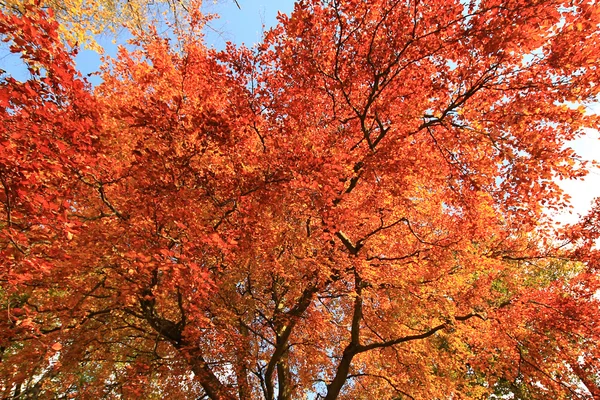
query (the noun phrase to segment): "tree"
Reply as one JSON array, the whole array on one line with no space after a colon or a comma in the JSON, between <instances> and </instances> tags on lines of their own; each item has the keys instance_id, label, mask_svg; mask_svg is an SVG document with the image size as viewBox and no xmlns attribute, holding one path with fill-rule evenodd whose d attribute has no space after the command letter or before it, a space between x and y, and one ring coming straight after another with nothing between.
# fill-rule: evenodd
<instances>
[{"instance_id":1,"label":"tree","mask_svg":"<svg viewBox=\"0 0 600 400\"><path fill-rule=\"evenodd\" d=\"M116 35L126 28L130 30L145 30L150 22L155 23L169 21L170 24L176 25L186 18L188 7L197 8L201 7L202 0L194 2L184 1L124 0L95 0L91 1L77 0L1 0L0 8L7 12L19 14L24 12L27 7L36 5L53 10L53 17L60 23L59 30L62 38L73 43L78 43L93 50L102 51L102 47L96 42L97 36L111 34Z\"/></svg>"},{"instance_id":2,"label":"tree","mask_svg":"<svg viewBox=\"0 0 600 400\"><path fill-rule=\"evenodd\" d=\"M496 398L508 394L521 398L595 399L600 395L598 267L599 206L576 225L557 229L544 211L569 207L555 179L581 177L587 170L567 144L587 127L598 128L598 118L583 111L597 98L598 26L600 11L591 1L578 1L569 6L554 0L457 2L301 0L255 50L231 47L219 54L196 40L204 19L192 12L191 32L181 34L177 46L156 34L141 34L136 51L124 51L104 70L104 83L93 91L74 70L71 55L60 46L55 25L32 6L20 17L1 16L0 32L31 66L32 78L24 83L5 76L0 91L2 119L0 165L3 211L1 226L1 387L5 397L288 399L306 397L360 399Z\"/></svg>"}]
</instances>

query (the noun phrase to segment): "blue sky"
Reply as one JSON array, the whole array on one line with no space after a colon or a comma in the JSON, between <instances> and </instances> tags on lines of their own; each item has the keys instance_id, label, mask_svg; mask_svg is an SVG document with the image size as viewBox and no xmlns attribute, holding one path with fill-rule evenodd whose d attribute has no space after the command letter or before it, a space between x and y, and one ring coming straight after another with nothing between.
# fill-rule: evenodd
<instances>
[{"instance_id":1,"label":"blue sky","mask_svg":"<svg viewBox=\"0 0 600 400\"><path fill-rule=\"evenodd\" d=\"M278 12L289 14L293 9L294 2L290 0L238 0L241 9L238 8L233 0L218 0L216 4L209 0L204 2L203 8L206 13L215 13L221 15L221 18L212 22L210 28L206 30L206 39L208 46L213 45L218 48L222 48L226 41L231 41L237 44L243 44L250 46L261 41L263 29L263 24L267 29L275 25Z\"/></svg>"}]
</instances>

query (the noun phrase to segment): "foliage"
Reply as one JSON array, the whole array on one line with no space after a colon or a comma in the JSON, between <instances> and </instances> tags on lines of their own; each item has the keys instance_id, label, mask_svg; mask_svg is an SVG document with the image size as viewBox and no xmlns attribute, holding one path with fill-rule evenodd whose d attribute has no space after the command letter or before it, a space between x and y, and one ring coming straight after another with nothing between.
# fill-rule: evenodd
<instances>
[{"instance_id":1,"label":"foliage","mask_svg":"<svg viewBox=\"0 0 600 400\"><path fill-rule=\"evenodd\" d=\"M568 7L555 0L407 1L298 1L292 16L280 16L280 23L256 50L232 47L218 54L196 39L204 17L192 12L191 33L182 33L177 46L154 33L139 34L136 51L123 50L104 70L104 82L93 91L73 67L73 55L61 46L55 22L36 7L26 6L21 16L1 14L0 33L31 67L31 79L23 83L5 75L0 86L0 200L3 206L0 224L0 378L0 389L7 398L262 398L389 399L496 398L510 394L521 398L588 399L600 397L598 252L593 245L600 234L600 205L577 224L557 231L544 212L569 206L555 179L581 177L586 171L566 142L581 135L584 127L598 128L598 118L565 103L588 104L598 98L598 9L592 1L578 0Z\"/></svg>"},{"instance_id":2,"label":"foliage","mask_svg":"<svg viewBox=\"0 0 600 400\"><path fill-rule=\"evenodd\" d=\"M18 0L0 0L0 8L11 13L22 14L27 7L36 5L53 10L53 16L60 24L58 28L62 38L73 44L78 43L96 51L103 51L96 41L98 36L109 34L116 35L125 28L132 30L144 30L149 23L169 20L173 25L184 19L189 6L198 7L203 3L199 1L197 5L188 1L154 0Z\"/></svg>"}]
</instances>

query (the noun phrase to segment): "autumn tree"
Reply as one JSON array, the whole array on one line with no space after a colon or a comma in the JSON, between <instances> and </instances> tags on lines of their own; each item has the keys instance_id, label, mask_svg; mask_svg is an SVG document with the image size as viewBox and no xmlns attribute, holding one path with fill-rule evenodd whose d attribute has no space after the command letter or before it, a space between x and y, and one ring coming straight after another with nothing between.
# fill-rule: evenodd
<instances>
[{"instance_id":1,"label":"autumn tree","mask_svg":"<svg viewBox=\"0 0 600 400\"><path fill-rule=\"evenodd\" d=\"M121 32L139 29L144 30L150 22L157 23L166 23L175 26L186 21L189 8L196 9L202 6L202 0L105 0L0 0L0 9L8 13L21 14L30 6L37 6L53 10L52 14L54 19L59 23L58 29L61 37L65 40L98 51L102 51L102 47L97 42L98 37L109 35L116 36Z\"/></svg>"},{"instance_id":2,"label":"autumn tree","mask_svg":"<svg viewBox=\"0 0 600 400\"><path fill-rule=\"evenodd\" d=\"M2 211L0 241L3 263L0 272L0 389L6 398L51 398L370 399L515 398L591 399L600 397L598 268L599 206L574 226L556 228L546 213L569 205L556 180L583 177L587 167L567 145L588 127L598 128L598 119L584 109L598 98L598 8L593 1L578 0L568 4L553 0L401 1L301 0L256 49L230 47L217 54L197 39L205 19L197 10L190 13L190 31L181 34L177 45L154 33L140 35L137 50L124 50L104 68L103 83L93 91L77 74L70 54L59 42L56 23L32 6L20 16L1 16L0 33L31 67L31 79L23 83L5 75L0 87Z\"/></svg>"}]
</instances>

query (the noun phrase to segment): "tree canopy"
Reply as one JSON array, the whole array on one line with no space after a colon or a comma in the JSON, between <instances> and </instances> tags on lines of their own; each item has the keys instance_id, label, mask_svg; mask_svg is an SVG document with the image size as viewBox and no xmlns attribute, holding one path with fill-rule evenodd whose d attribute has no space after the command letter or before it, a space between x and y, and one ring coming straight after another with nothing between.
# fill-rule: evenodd
<instances>
[{"instance_id":1,"label":"tree canopy","mask_svg":"<svg viewBox=\"0 0 600 400\"><path fill-rule=\"evenodd\" d=\"M5 398L244 399L449 399L453 398L592 399L600 397L599 203L575 225L555 226L547 211L567 208L569 203L556 180L583 177L588 169L567 143L599 125L598 116L584 112L599 97L600 9L593 0L482 0L478 1L392 0L303 0L253 49L231 45L221 53L204 46L200 33L206 18L191 8L188 29L180 31L177 42L147 29L103 69L103 83L93 89L74 68L74 51L64 47L52 9L26 4L17 15L0 13L0 35L29 67L30 79L20 82L4 72L0 82L0 371L0 391Z\"/></svg>"},{"instance_id":2,"label":"tree canopy","mask_svg":"<svg viewBox=\"0 0 600 400\"><path fill-rule=\"evenodd\" d=\"M40 7L52 10L52 18L59 22L58 30L62 39L74 44L78 44L97 51L103 50L96 40L98 36L107 34L117 36L119 32L128 30L144 30L150 22L154 23L167 22L172 25L176 25L185 20L189 7L200 8L203 0L63 0L0 0L0 8L5 12L16 14L22 14L29 7Z\"/></svg>"}]
</instances>

